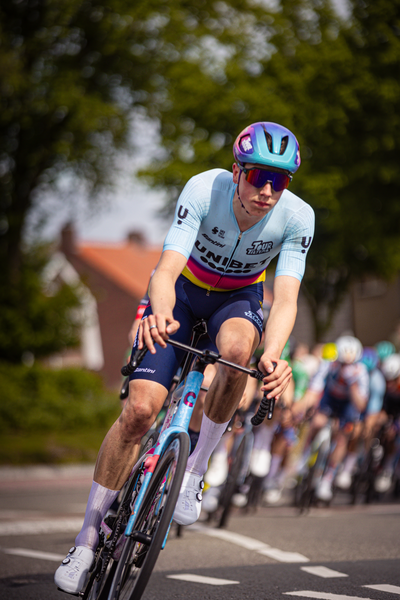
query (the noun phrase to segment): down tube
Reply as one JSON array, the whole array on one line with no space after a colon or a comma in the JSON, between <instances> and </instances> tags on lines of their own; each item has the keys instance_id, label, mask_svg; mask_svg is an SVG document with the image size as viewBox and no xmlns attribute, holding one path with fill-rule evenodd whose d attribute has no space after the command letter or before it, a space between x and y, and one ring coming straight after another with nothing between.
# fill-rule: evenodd
<instances>
[{"instance_id":1,"label":"down tube","mask_svg":"<svg viewBox=\"0 0 400 600\"><path fill-rule=\"evenodd\" d=\"M172 424L173 427L181 428L187 431L188 429L194 405L200 390L204 377L203 373L196 371L191 371L188 375L180 404L177 412L173 419Z\"/></svg>"}]
</instances>

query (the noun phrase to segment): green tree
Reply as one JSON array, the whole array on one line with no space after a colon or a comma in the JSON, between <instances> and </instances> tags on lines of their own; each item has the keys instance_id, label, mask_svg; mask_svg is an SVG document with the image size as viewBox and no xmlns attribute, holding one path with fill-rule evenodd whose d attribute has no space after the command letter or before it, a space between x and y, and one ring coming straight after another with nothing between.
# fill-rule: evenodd
<instances>
[{"instance_id":1,"label":"green tree","mask_svg":"<svg viewBox=\"0 0 400 600\"><path fill-rule=\"evenodd\" d=\"M115 166L115 150L126 144L132 109L140 108L159 121L164 153L144 175L152 185L167 188L173 202L187 178L205 168L232 166L232 140L248 122L265 119L280 122L295 131L302 149L303 165L290 188L315 207L317 218L316 238L309 256L304 288L313 310L317 340L322 337L352 279L370 274L390 277L400 266L398 235L400 221L398 200L399 190L399 22L400 0L349 1L352 14L349 23L340 21L332 11L330 0L283 0L275 5L255 2L245 5L236 1L186 0L154 1L129 3L125 0L42 0L37 2L5 0L0 6L0 88L2 107L0 114L0 209L3 215L0 254L9 273L17 274L20 262L22 232L26 216L42 190L67 169L85 179L92 191L108 181Z\"/></svg>"},{"instance_id":2,"label":"green tree","mask_svg":"<svg viewBox=\"0 0 400 600\"><path fill-rule=\"evenodd\" d=\"M76 346L79 342L79 332L81 324L80 299L78 290L60 281L44 293L45 285L43 274L49 259L49 248L44 247L30 248L29 253L24 254L18 279L11 287L0 286L0 360L17 363L22 361L29 364L33 359L46 356L72 346Z\"/></svg>"},{"instance_id":3,"label":"green tree","mask_svg":"<svg viewBox=\"0 0 400 600\"><path fill-rule=\"evenodd\" d=\"M333 12L329 2L283 0L278 11L264 11L255 22L239 20L234 9L230 11L219 40L227 40L227 29L237 40L224 64L208 73L198 55L187 57L164 68L165 101L156 107L162 124L163 144L167 151L166 160L144 173L153 185L169 186L172 199L188 177L203 168L215 166L231 167L232 158L231 147L235 134L250 121L269 120L281 122L295 132L301 143L303 163L290 188L311 204L316 212L316 235L310 252L303 288L312 310L316 340L321 340L331 325L333 317L352 281L372 275L387 278L393 277L400 270L400 205L398 201L400 190L400 116L400 1L350 2L352 16L349 23L341 22Z\"/></svg>"}]
</instances>

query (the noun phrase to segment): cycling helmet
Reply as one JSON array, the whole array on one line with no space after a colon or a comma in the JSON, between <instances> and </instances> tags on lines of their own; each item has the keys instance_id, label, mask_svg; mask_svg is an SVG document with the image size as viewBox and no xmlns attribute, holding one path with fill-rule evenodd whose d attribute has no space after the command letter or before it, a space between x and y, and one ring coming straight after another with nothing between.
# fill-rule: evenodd
<instances>
[{"instance_id":1,"label":"cycling helmet","mask_svg":"<svg viewBox=\"0 0 400 600\"><path fill-rule=\"evenodd\" d=\"M367 368L368 372L372 371L378 366L379 360L378 354L374 347L365 347L362 354L361 361Z\"/></svg>"},{"instance_id":2,"label":"cycling helmet","mask_svg":"<svg viewBox=\"0 0 400 600\"><path fill-rule=\"evenodd\" d=\"M284 170L292 174L296 172L301 163L299 145L296 138L290 130L278 124L270 122L258 122L247 126L238 136L233 145L233 152L235 160L242 167L245 163L260 164Z\"/></svg>"},{"instance_id":3,"label":"cycling helmet","mask_svg":"<svg viewBox=\"0 0 400 600\"><path fill-rule=\"evenodd\" d=\"M382 361L396 352L395 346L389 341L381 341L375 345L375 348L377 352L380 361Z\"/></svg>"},{"instance_id":4,"label":"cycling helmet","mask_svg":"<svg viewBox=\"0 0 400 600\"><path fill-rule=\"evenodd\" d=\"M338 355L337 350L336 344L334 343L325 343L322 349L322 353L321 355L323 360L327 360L331 362L335 361L336 360Z\"/></svg>"},{"instance_id":5,"label":"cycling helmet","mask_svg":"<svg viewBox=\"0 0 400 600\"><path fill-rule=\"evenodd\" d=\"M400 354L393 354L383 360L382 365L382 371L387 381L391 381L397 379L400 375Z\"/></svg>"},{"instance_id":6,"label":"cycling helmet","mask_svg":"<svg viewBox=\"0 0 400 600\"><path fill-rule=\"evenodd\" d=\"M363 348L361 342L356 338L352 336L340 336L336 342L337 354L337 360L342 363L349 364L356 362L361 359Z\"/></svg>"}]
</instances>

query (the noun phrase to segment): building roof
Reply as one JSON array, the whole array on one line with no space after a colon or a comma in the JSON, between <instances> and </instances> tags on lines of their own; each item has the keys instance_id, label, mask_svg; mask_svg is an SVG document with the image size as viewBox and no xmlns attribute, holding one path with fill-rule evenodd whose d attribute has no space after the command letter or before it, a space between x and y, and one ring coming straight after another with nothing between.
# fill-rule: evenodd
<instances>
[{"instance_id":1,"label":"building roof","mask_svg":"<svg viewBox=\"0 0 400 600\"><path fill-rule=\"evenodd\" d=\"M129 241L124 242L112 244L108 243L91 243L85 242L77 243L77 254L80 258L103 274L126 291L136 297L141 297L147 289L150 276L160 258L162 247L152 247Z\"/></svg>"}]
</instances>

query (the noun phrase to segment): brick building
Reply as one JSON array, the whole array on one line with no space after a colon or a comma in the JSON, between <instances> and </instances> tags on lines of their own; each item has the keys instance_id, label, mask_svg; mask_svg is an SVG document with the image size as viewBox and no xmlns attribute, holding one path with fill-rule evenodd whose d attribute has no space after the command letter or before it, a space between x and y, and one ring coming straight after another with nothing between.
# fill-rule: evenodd
<instances>
[{"instance_id":1,"label":"brick building","mask_svg":"<svg viewBox=\"0 0 400 600\"><path fill-rule=\"evenodd\" d=\"M52 359L60 364L78 364L100 371L109 386L119 386L121 379L120 370L129 347L128 332L133 322L138 304L146 291L151 273L160 258L162 247L149 247L139 233L132 233L121 243L101 243L81 242L76 239L73 226L69 223L62 229L59 251L53 259L53 266L58 265L59 272L72 283L79 281L86 304L85 321L86 325L83 330L81 347L76 350L70 350Z\"/></svg>"}]
</instances>

